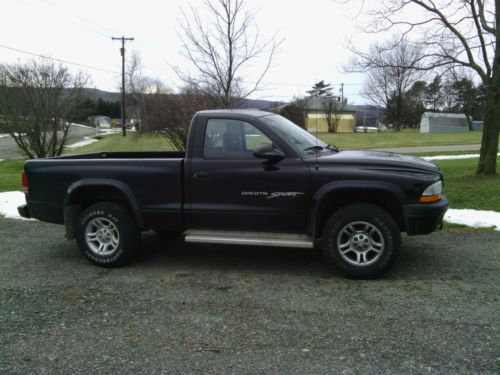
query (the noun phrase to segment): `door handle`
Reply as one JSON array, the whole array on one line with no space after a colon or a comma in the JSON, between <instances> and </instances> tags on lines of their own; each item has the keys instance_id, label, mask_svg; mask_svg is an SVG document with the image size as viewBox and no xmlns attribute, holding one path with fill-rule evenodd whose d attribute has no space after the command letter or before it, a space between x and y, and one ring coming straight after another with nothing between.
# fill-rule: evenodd
<instances>
[{"instance_id":1,"label":"door handle","mask_svg":"<svg viewBox=\"0 0 500 375\"><path fill-rule=\"evenodd\" d=\"M208 177L208 173L206 172L195 172L193 176L195 178L206 178Z\"/></svg>"}]
</instances>

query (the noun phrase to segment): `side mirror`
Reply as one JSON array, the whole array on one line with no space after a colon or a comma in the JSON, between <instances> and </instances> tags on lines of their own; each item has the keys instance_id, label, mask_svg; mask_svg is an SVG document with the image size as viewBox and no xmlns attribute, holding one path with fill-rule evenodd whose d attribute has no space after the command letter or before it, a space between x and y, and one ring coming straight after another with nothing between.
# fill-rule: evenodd
<instances>
[{"instance_id":1,"label":"side mirror","mask_svg":"<svg viewBox=\"0 0 500 375\"><path fill-rule=\"evenodd\" d=\"M280 160L284 158L284 153L280 150L276 148L273 144L258 144L255 148L253 152L253 155L257 158L268 159L266 160L271 161L275 162Z\"/></svg>"}]
</instances>

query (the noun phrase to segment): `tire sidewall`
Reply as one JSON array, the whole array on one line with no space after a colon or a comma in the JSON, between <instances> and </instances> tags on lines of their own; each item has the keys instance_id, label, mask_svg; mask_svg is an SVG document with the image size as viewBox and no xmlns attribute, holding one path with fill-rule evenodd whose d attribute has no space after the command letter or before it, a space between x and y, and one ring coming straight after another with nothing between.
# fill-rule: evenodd
<instances>
[{"instance_id":1,"label":"tire sidewall","mask_svg":"<svg viewBox=\"0 0 500 375\"><path fill-rule=\"evenodd\" d=\"M76 225L77 241L82 252L92 263L106 267L112 267L124 264L130 257L137 246L137 236L134 236L137 230L132 219L126 210L114 204L108 203L97 203L84 210L78 219ZM101 217L110 220L117 228L119 235L119 239L118 248L112 253L108 255L99 255L95 253L89 248L85 239L85 232L87 224L92 220Z\"/></svg>"},{"instance_id":2,"label":"tire sidewall","mask_svg":"<svg viewBox=\"0 0 500 375\"><path fill-rule=\"evenodd\" d=\"M378 276L385 271L390 268L398 256L400 244L400 234L399 229L393 218L385 211L373 205L368 205L361 204L357 205L352 205L342 208L330 217L325 226L321 241L321 245L326 258L347 276L355 278L370 278ZM342 229L347 225L357 221L362 221L367 222L375 226L380 232L384 240L384 248L380 257L372 264L365 266L356 266L346 261L342 256L337 246L337 239Z\"/></svg>"}]
</instances>

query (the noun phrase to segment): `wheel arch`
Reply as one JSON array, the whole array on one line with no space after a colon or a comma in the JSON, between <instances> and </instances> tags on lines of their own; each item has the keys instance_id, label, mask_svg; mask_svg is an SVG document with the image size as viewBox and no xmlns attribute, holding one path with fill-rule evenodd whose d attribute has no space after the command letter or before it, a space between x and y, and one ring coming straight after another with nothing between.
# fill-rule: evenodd
<instances>
[{"instance_id":1,"label":"wheel arch","mask_svg":"<svg viewBox=\"0 0 500 375\"><path fill-rule=\"evenodd\" d=\"M129 209L138 227L143 229L143 218L137 201L131 189L124 183L118 180L110 179L82 179L71 184L68 188L65 197L63 206L64 222L66 230L66 235L68 239L74 238L74 229L75 220L84 209L90 205L95 203L107 201L117 203Z\"/></svg>"},{"instance_id":2,"label":"wheel arch","mask_svg":"<svg viewBox=\"0 0 500 375\"><path fill-rule=\"evenodd\" d=\"M386 182L380 182L356 180L357 181L342 181L329 183L321 187L314 195L312 201L308 224L309 231L315 239L320 238L325 224L329 217L337 210L345 206L356 203L363 203L375 205L387 211L395 219L399 226L402 232L406 229L403 206L407 199L399 186Z\"/></svg>"}]
</instances>

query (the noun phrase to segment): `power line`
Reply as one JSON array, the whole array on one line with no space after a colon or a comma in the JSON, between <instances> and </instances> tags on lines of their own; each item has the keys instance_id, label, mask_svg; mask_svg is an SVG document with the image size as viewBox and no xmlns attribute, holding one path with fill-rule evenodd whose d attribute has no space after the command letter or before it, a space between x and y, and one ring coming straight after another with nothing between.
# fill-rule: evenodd
<instances>
[{"instance_id":1,"label":"power line","mask_svg":"<svg viewBox=\"0 0 500 375\"><path fill-rule=\"evenodd\" d=\"M109 34L106 34L102 32L89 27L86 25L79 23L71 22L68 18L64 18L60 15L52 13L50 15L57 19L59 19L66 23L74 25L82 28L93 33L100 35L100 36L109 37ZM45 8L41 8L35 7L30 2L29 4L22 0L18 0L19 2L25 6L35 10L35 11L39 11L41 9L46 10ZM85 21L88 22L90 21Z\"/></svg>"},{"instance_id":2,"label":"power line","mask_svg":"<svg viewBox=\"0 0 500 375\"><path fill-rule=\"evenodd\" d=\"M73 62L66 60L51 57L20 49L0 44L0 48L8 49L17 52L26 54L51 60L63 63L77 66L98 71L106 72L111 73L118 74L118 72L109 70L102 68L97 67Z\"/></svg>"},{"instance_id":3,"label":"power line","mask_svg":"<svg viewBox=\"0 0 500 375\"><path fill-rule=\"evenodd\" d=\"M122 73L114 75L112 78L107 79L104 81L102 81L94 85L96 88L100 86L104 85L114 80L119 78L122 75L120 74Z\"/></svg>"},{"instance_id":4,"label":"power line","mask_svg":"<svg viewBox=\"0 0 500 375\"><path fill-rule=\"evenodd\" d=\"M37 0L55 8L59 9L59 10L71 15L84 21L89 22L103 29L107 30L112 33L121 34L120 32L103 25L84 17L70 11L58 5L52 3L46 0ZM108 36L109 38L109 35L105 35Z\"/></svg>"}]
</instances>

